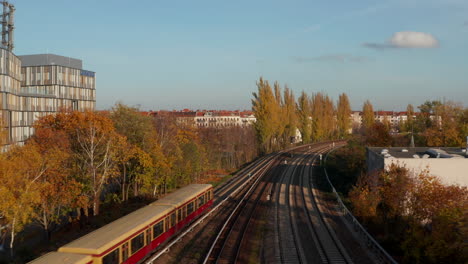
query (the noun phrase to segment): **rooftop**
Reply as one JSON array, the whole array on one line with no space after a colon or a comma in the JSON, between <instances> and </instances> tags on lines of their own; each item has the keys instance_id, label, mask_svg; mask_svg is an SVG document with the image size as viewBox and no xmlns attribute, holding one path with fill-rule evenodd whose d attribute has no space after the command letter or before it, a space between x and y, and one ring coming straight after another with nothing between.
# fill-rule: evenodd
<instances>
[{"instance_id":1,"label":"rooftop","mask_svg":"<svg viewBox=\"0 0 468 264\"><path fill-rule=\"evenodd\" d=\"M387 158L393 157L394 158L468 158L464 149L453 147L432 148L426 147L417 147L413 148L405 147L392 147L388 148L378 147L368 147L369 151L372 151Z\"/></svg>"},{"instance_id":2,"label":"rooftop","mask_svg":"<svg viewBox=\"0 0 468 264\"><path fill-rule=\"evenodd\" d=\"M56 65L79 69L82 69L82 60L53 54L36 54L32 55L26 55L18 56L22 63L22 67L39 66L52 65Z\"/></svg>"}]
</instances>

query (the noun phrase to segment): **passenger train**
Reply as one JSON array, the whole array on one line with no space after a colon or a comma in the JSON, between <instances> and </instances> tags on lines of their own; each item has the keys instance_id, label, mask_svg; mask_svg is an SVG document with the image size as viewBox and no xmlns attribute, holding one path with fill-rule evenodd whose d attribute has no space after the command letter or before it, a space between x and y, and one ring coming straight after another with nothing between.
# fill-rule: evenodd
<instances>
[{"instance_id":1,"label":"passenger train","mask_svg":"<svg viewBox=\"0 0 468 264\"><path fill-rule=\"evenodd\" d=\"M124 264L136 263L142 260L151 252L198 216L208 210L213 202L213 187L209 184L193 184L182 188L163 198L130 214L125 216L59 248L57 252L51 252L28 263L35 264L50 264L54 263L73 264Z\"/></svg>"}]
</instances>

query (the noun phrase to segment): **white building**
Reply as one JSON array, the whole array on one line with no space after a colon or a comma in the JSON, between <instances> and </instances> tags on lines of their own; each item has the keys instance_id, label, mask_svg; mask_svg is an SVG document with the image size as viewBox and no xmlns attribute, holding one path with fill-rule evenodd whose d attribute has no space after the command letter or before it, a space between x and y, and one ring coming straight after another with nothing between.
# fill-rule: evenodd
<instances>
[{"instance_id":1,"label":"white building","mask_svg":"<svg viewBox=\"0 0 468 264\"><path fill-rule=\"evenodd\" d=\"M368 172L372 173L376 171L389 168L391 164L396 164L407 168L414 173L419 173L427 168L431 175L437 176L446 185L457 184L463 186L468 186L468 157L462 149L458 148L444 148L440 149L422 148L403 148L399 147L391 148L385 148L371 147L367 149L367 160Z\"/></svg>"}]
</instances>

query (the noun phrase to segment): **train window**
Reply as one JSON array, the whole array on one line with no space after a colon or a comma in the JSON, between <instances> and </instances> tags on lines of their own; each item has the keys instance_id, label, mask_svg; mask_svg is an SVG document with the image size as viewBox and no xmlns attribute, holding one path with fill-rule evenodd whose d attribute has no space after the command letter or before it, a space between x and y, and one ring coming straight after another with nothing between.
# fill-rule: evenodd
<instances>
[{"instance_id":1,"label":"train window","mask_svg":"<svg viewBox=\"0 0 468 264\"><path fill-rule=\"evenodd\" d=\"M175 225L176 223L176 212L175 212L171 214L171 227Z\"/></svg>"},{"instance_id":2,"label":"train window","mask_svg":"<svg viewBox=\"0 0 468 264\"><path fill-rule=\"evenodd\" d=\"M187 205L187 215L191 214L194 210L194 204L195 203L191 202Z\"/></svg>"},{"instance_id":3,"label":"train window","mask_svg":"<svg viewBox=\"0 0 468 264\"><path fill-rule=\"evenodd\" d=\"M160 221L160 222L154 225L153 228L153 239L155 239L163 233L163 221Z\"/></svg>"},{"instance_id":4,"label":"train window","mask_svg":"<svg viewBox=\"0 0 468 264\"><path fill-rule=\"evenodd\" d=\"M127 242L122 245L122 262L124 262L127 258L128 260L129 254L129 243Z\"/></svg>"},{"instance_id":5,"label":"train window","mask_svg":"<svg viewBox=\"0 0 468 264\"><path fill-rule=\"evenodd\" d=\"M146 231L146 245L149 245L151 242L151 228L148 228Z\"/></svg>"},{"instance_id":6,"label":"train window","mask_svg":"<svg viewBox=\"0 0 468 264\"><path fill-rule=\"evenodd\" d=\"M184 206L182 210L183 214L183 217L181 218L185 219L187 216L186 211L187 213L186 209L186 206Z\"/></svg>"},{"instance_id":7,"label":"train window","mask_svg":"<svg viewBox=\"0 0 468 264\"><path fill-rule=\"evenodd\" d=\"M118 248L107 255L103 258L102 263L105 264L118 264L119 262L120 249Z\"/></svg>"},{"instance_id":8,"label":"train window","mask_svg":"<svg viewBox=\"0 0 468 264\"><path fill-rule=\"evenodd\" d=\"M144 246L144 233L142 233L138 235L131 240L131 246L132 254L134 254L140 249Z\"/></svg>"},{"instance_id":9,"label":"train window","mask_svg":"<svg viewBox=\"0 0 468 264\"><path fill-rule=\"evenodd\" d=\"M178 211L177 216L177 222L178 222L182 221L183 217L182 219L182 209L181 207Z\"/></svg>"},{"instance_id":10,"label":"train window","mask_svg":"<svg viewBox=\"0 0 468 264\"><path fill-rule=\"evenodd\" d=\"M204 200L205 200L203 195L199 197L198 200L199 207L200 207L204 204Z\"/></svg>"}]
</instances>

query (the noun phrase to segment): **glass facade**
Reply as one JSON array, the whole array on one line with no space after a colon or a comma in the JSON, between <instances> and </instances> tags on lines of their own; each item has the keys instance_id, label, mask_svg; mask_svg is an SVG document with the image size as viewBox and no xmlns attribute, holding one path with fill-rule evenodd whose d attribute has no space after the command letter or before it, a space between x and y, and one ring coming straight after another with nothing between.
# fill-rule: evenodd
<instances>
[{"instance_id":1,"label":"glass facade","mask_svg":"<svg viewBox=\"0 0 468 264\"><path fill-rule=\"evenodd\" d=\"M59 65L43 65L22 67L20 59L11 52L4 49L0 49L0 120L3 120L3 124L0 123L4 133L0 133L0 150L5 150L10 144L20 144L34 133L32 126L34 122L43 116L52 114L62 109L78 110L81 111L95 109L95 100L96 96L95 87L95 73L93 72L68 67Z\"/></svg>"}]
</instances>

